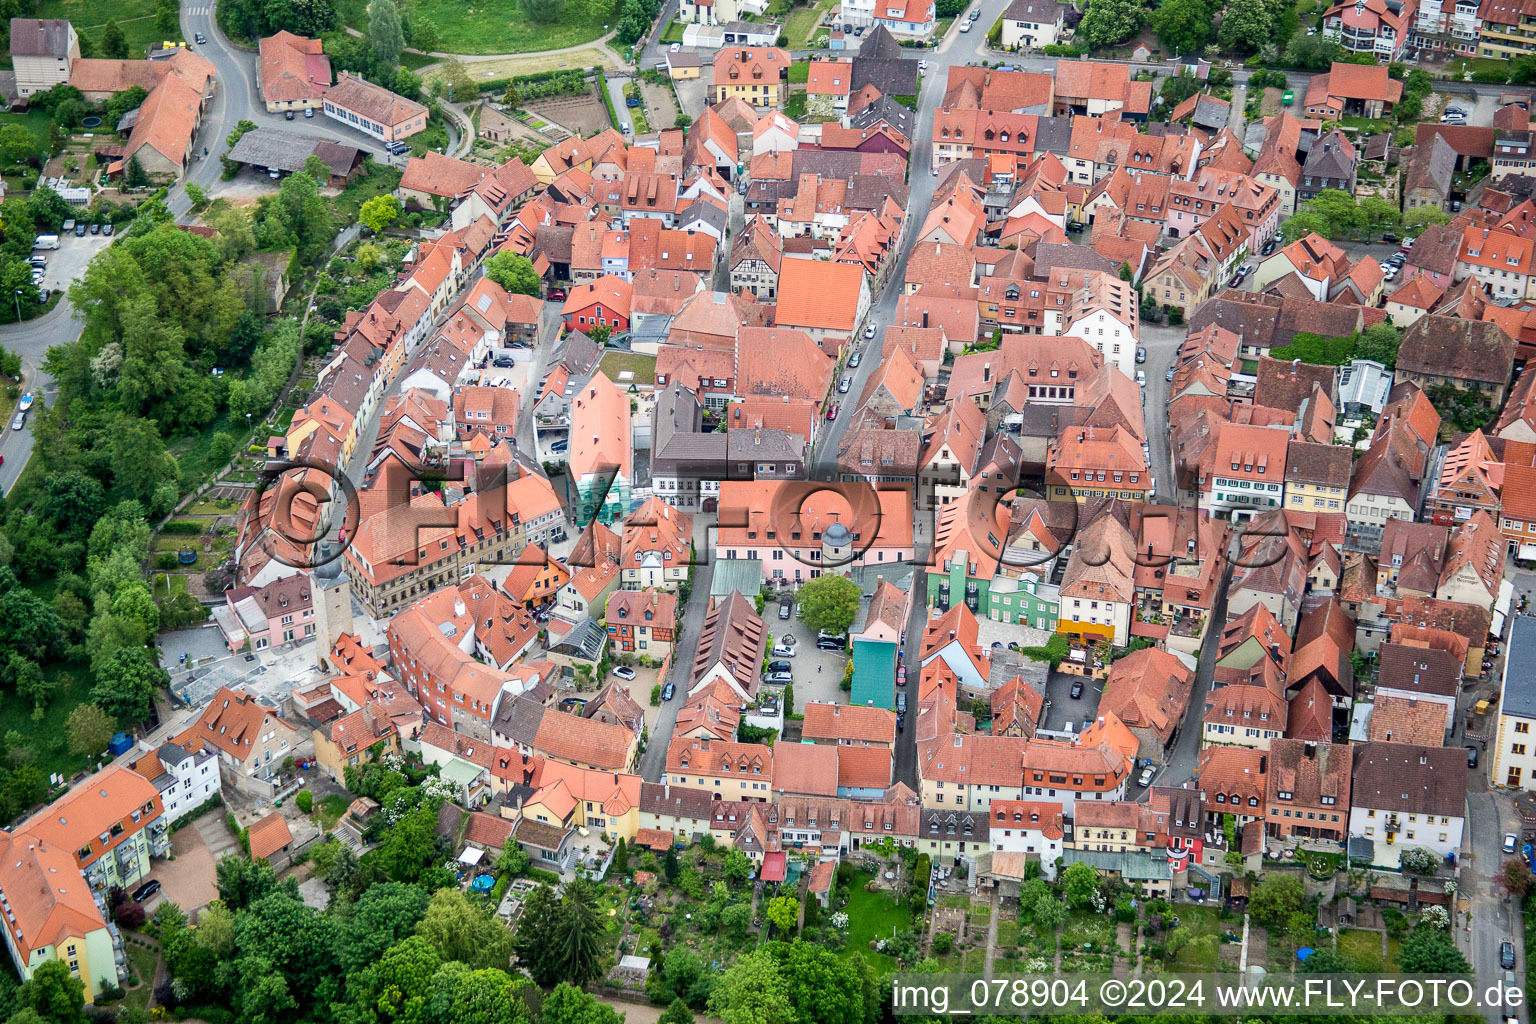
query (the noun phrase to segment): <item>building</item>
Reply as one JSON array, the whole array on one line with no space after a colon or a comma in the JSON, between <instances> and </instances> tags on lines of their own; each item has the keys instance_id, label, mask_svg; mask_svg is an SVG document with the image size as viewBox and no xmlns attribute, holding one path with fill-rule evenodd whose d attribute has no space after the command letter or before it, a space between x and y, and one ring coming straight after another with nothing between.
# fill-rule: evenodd
<instances>
[{"instance_id":1,"label":"building","mask_svg":"<svg viewBox=\"0 0 1536 1024\"><path fill-rule=\"evenodd\" d=\"M170 851L169 821L165 819L159 792L149 780L125 767L109 767L83 781L16 830L17 834L30 836L73 853L75 864L93 891L104 895L112 888L131 888L151 872L151 858L166 857Z\"/></svg>"},{"instance_id":2,"label":"building","mask_svg":"<svg viewBox=\"0 0 1536 1024\"><path fill-rule=\"evenodd\" d=\"M12 18L10 22L9 47L16 78L17 95L24 98L69 80L73 63L81 57L78 35L69 21L60 19Z\"/></svg>"},{"instance_id":3,"label":"building","mask_svg":"<svg viewBox=\"0 0 1536 1024\"><path fill-rule=\"evenodd\" d=\"M257 66L257 89L261 94L267 111L274 113L293 110L322 108L324 92L331 86L332 74L329 58L324 54L322 40L302 37L286 31L280 31L273 35L260 39Z\"/></svg>"},{"instance_id":4,"label":"building","mask_svg":"<svg viewBox=\"0 0 1536 1024\"><path fill-rule=\"evenodd\" d=\"M1384 62L1399 60L1414 31L1417 3L1413 0L1342 0L1328 9L1323 18L1323 35L1339 43L1350 53L1371 55ZM1424 0L1424 4L1439 7L1439 0Z\"/></svg>"},{"instance_id":5,"label":"building","mask_svg":"<svg viewBox=\"0 0 1536 1024\"><path fill-rule=\"evenodd\" d=\"M1004 48L1011 50L1029 50L1059 43L1064 30L1065 12L1069 5L1053 0L1014 0L1003 14L1000 41Z\"/></svg>"},{"instance_id":6,"label":"building","mask_svg":"<svg viewBox=\"0 0 1536 1024\"><path fill-rule=\"evenodd\" d=\"M1520 615L1512 618L1501 683L1499 718L1491 752L1489 780L1492 785L1528 790L1536 789L1536 740L1531 739L1536 726L1536 675L1527 668L1536 662L1536 617Z\"/></svg>"},{"instance_id":7,"label":"building","mask_svg":"<svg viewBox=\"0 0 1536 1024\"><path fill-rule=\"evenodd\" d=\"M1281 738L1270 742L1266 776L1268 813L1264 827L1266 836L1279 839L1328 840L1337 843L1342 851L1348 829L1352 764L1350 746L1342 744L1323 743Z\"/></svg>"},{"instance_id":8,"label":"building","mask_svg":"<svg viewBox=\"0 0 1536 1024\"><path fill-rule=\"evenodd\" d=\"M284 762L297 750L298 731L277 713L276 709L260 703L247 691L221 687L192 726L174 738L173 743L197 755L213 754L217 757L223 783L249 797L271 800L281 785Z\"/></svg>"},{"instance_id":9,"label":"building","mask_svg":"<svg viewBox=\"0 0 1536 1024\"><path fill-rule=\"evenodd\" d=\"M706 790L717 800L769 801L772 795L774 749L765 745L676 737L668 747L663 785Z\"/></svg>"},{"instance_id":10,"label":"building","mask_svg":"<svg viewBox=\"0 0 1536 1024\"><path fill-rule=\"evenodd\" d=\"M634 472L629 396L600 371L582 387L572 403L568 471L577 491L577 524L583 527L595 517L605 524L618 521L628 515Z\"/></svg>"},{"instance_id":11,"label":"building","mask_svg":"<svg viewBox=\"0 0 1536 1024\"><path fill-rule=\"evenodd\" d=\"M709 103L713 105L732 98L740 98L759 111L782 109L788 98L790 57L787 51L774 47L743 48L732 47L719 50L713 61L713 79L709 92Z\"/></svg>"},{"instance_id":12,"label":"building","mask_svg":"<svg viewBox=\"0 0 1536 1024\"><path fill-rule=\"evenodd\" d=\"M176 824L184 816L221 794L221 779L216 755L206 749L196 754L174 743L165 743L129 765L132 770L150 781L159 793L167 823Z\"/></svg>"},{"instance_id":13,"label":"building","mask_svg":"<svg viewBox=\"0 0 1536 1024\"><path fill-rule=\"evenodd\" d=\"M429 111L422 105L343 71L334 85L324 93L322 108L325 115L387 143L404 139L425 130Z\"/></svg>"},{"instance_id":14,"label":"building","mask_svg":"<svg viewBox=\"0 0 1536 1024\"><path fill-rule=\"evenodd\" d=\"M1212 515L1230 516L1234 522L1246 521L1259 514L1283 507L1289 432L1283 429L1226 423L1221 429L1207 479L1202 488L1205 505Z\"/></svg>"},{"instance_id":15,"label":"building","mask_svg":"<svg viewBox=\"0 0 1536 1024\"><path fill-rule=\"evenodd\" d=\"M1302 104L1307 116L1336 120L1346 116L1359 116L1375 119L1389 114L1402 97L1403 82L1390 78L1386 63L1359 65L1334 62L1328 74L1312 76Z\"/></svg>"},{"instance_id":16,"label":"building","mask_svg":"<svg viewBox=\"0 0 1536 1024\"><path fill-rule=\"evenodd\" d=\"M1431 851L1441 864L1461 852L1466 809L1467 772L1466 753L1461 747L1429 747L1399 743L1371 742L1355 745L1350 798L1349 837L1351 857L1355 863L1388 870L1398 870L1402 851L1413 847Z\"/></svg>"},{"instance_id":17,"label":"building","mask_svg":"<svg viewBox=\"0 0 1536 1024\"><path fill-rule=\"evenodd\" d=\"M613 650L623 654L633 654L642 659L660 660L670 655L677 635L677 597L675 593L652 590L641 591L619 590L609 596L604 619Z\"/></svg>"},{"instance_id":18,"label":"building","mask_svg":"<svg viewBox=\"0 0 1536 1024\"><path fill-rule=\"evenodd\" d=\"M1399 380L1407 380L1425 390L1441 385L1447 385L1472 394L1491 408L1498 409L1506 399L1513 372L1516 344L1502 328L1492 322L1472 320L1446 314L1436 313L1418 319L1402 336L1395 373Z\"/></svg>"},{"instance_id":19,"label":"building","mask_svg":"<svg viewBox=\"0 0 1536 1024\"><path fill-rule=\"evenodd\" d=\"M1118 717L1139 741L1137 756L1143 763L1162 763L1179 730L1193 691L1194 671L1177 656L1165 650L1150 648L1134 652L1115 661L1105 682L1098 713L1107 711Z\"/></svg>"},{"instance_id":20,"label":"building","mask_svg":"<svg viewBox=\"0 0 1536 1024\"><path fill-rule=\"evenodd\" d=\"M68 848L23 831L0 831L0 893L7 911L2 921L5 943L20 979L25 982L39 965L55 960L66 963L72 976L82 981L85 1001L92 1004L105 990L120 986L119 959L127 965L119 934L105 923L104 897L94 896Z\"/></svg>"}]
</instances>

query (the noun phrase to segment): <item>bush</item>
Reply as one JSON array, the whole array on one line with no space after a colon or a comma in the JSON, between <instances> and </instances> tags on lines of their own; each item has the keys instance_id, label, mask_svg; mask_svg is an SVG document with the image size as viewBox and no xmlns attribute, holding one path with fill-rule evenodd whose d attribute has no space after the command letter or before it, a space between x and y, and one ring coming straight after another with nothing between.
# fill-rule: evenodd
<instances>
[{"instance_id":1,"label":"bush","mask_svg":"<svg viewBox=\"0 0 1536 1024\"><path fill-rule=\"evenodd\" d=\"M650 702L651 706L655 707L660 705L661 701L662 686L659 683L653 686L650 697Z\"/></svg>"},{"instance_id":2,"label":"bush","mask_svg":"<svg viewBox=\"0 0 1536 1024\"><path fill-rule=\"evenodd\" d=\"M181 535L198 535L205 531L205 524L196 521L182 520L173 520L164 524L161 528L162 533Z\"/></svg>"},{"instance_id":3,"label":"bush","mask_svg":"<svg viewBox=\"0 0 1536 1024\"><path fill-rule=\"evenodd\" d=\"M295 804L300 811L307 815L312 813L314 800L312 792L306 789L299 792L295 798Z\"/></svg>"},{"instance_id":4,"label":"bush","mask_svg":"<svg viewBox=\"0 0 1536 1024\"><path fill-rule=\"evenodd\" d=\"M953 945L953 935L947 932L941 932L934 937L932 945L933 952L937 955L942 956L946 955L951 952Z\"/></svg>"}]
</instances>

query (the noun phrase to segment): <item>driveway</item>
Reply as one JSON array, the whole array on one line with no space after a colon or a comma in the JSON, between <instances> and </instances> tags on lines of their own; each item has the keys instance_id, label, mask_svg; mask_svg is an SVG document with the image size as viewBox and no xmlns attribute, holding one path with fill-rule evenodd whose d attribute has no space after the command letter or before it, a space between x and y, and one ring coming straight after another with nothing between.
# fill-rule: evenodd
<instances>
[{"instance_id":1,"label":"driveway","mask_svg":"<svg viewBox=\"0 0 1536 1024\"><path fill-rule=\"evenodd\" d=\"M819 650L815 645L815 632L797 619L785 621L778 618L778 605L771 602L765 606L764 615L768 628L776 643L785 635L794 635L798 641L794 657L788 659L792 666L794 693L797 711L802 712L806 702L847 703L850 695L839 687L850 657L844 652ZM770 660L780 660L780 656L770 655Z\"/></svg>"},{"instance_id":2,"label":"driveway","mask_svg":"<svg viewBox=\"0 0 1536 1024\"><path fill-rule=\"evenodd\" d=\"M215 810L204 815L172 835L172 852L175 859L160 861L148 876L161 882L162 889L144 903L146 912L152 914L162 902L169 900L189 914L217 898L216 862L228 856L240 856L242 852L238 839L230 833L225 823L223 810Z\"/></svg>"}]
</instances>

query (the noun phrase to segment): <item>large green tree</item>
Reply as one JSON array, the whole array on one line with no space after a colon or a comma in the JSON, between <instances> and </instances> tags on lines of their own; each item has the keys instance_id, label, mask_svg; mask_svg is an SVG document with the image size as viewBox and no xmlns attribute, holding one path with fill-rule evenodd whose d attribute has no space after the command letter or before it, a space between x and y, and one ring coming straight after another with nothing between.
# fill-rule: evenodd
<instances>
[{"instance_id":1,"label":"large green tree","mask_svg":"<svg viewBox=\"0 0 1536 1024\"><path fill-rule=\"evenodd\" d=\"M801 618L809 628L837 635L846 633L857 615L861 598L860 589L852 581L835 573L826 572L802 585L797 595L798 602L802 605Z\"/></svg>"},{"instance_id":2,"label":"large green tree","mask_svg":"<svg viewBox=\"0 0 1536 1024\"><path fill-rule=\"evenodd\" d=\"M1178 54L1191 53L1203 47L1213 31L1212 12L1206 0L1165 0L1152 15L1152 26L1164 46Z\"/></svg>"},{"instance_id":3,"label":"large green tree","mask_svg":"<svg viewBox=\"0 0 1536 1024\"><path fill-rule=\"evenodd\" d=\"M513 935L499 919L469 902L461 890L445 889L434 893L423 916L416 926L416 934L428 942L444 960L460 960L473 966L505 968L509 965L514 948ZM534 891L552 894L545 886ZM519 960L524 957L519 949Z\"/></svg>"},{"instance_id":4,"label":"large green tree","mask_svg":"<svg viewBox=\"0 0 1536 1024\"><path fill-rule=\"evenodd\" d=\"M541 290L541 281L531 262L525 256L509 251L500 251L485 262L485 276L496 282L509 292L537 296Z\"/></svg>"},{"instance_id":5,"label":"large green tree","mask_svg":"<svg viewBox=\"0 0 1536 1024\"><path fill-rule=\"evenodd\" d=\"M398 66L405 43L399 12L393 0L372 0L368 7L368 36L370 45L382 64L392 67Z\"/></svg>"}]
</instances>

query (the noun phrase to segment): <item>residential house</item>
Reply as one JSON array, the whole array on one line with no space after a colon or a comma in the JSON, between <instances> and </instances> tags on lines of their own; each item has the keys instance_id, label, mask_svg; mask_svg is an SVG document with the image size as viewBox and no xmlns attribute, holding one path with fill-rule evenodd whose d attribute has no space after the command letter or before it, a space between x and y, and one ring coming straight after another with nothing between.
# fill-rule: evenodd
<instances>
[{"instance_id":1,"label":"residential house","mask_svg":"<svg viewBox=\"0 0 1536 1024\"><path fill-rule=\"evenodd\" d=\"M1409 848L1427 849L1443 863L1461 851L1466 812L1467 769L1465 751L1458 747L1431 747L1397 743L1371 742L1355 745L1350 797L1349 835L1352 859L1378 869L1397 870L1402 851Z\"/></svg>"},{"instance_id":2,"label":"residential house","mask_svg":"<svg viewBox=\"0 0 1536 1024\"><path fill-rule=\"evenodd\" d=\"M384 143L400 141L425 129L428 113L427 107L346 72L341 72L336 84L324 93L322 109L325 115L372 136Z\"/></svg>"},{"instance_id":3,"label":"residential house","mask_svg":"<svg viewBox=\"0 0 1536 1024\"><path fill-rule=\"evenodd\" d=\"M248 797L259 799L271 799L281 785L284 762L297 748L298 736L295 727L280 716L275 708L261 703L250 692L221 687L191 726L171 741L195 755L216 753L223 782Z\"/></svg>"}]
</instances>

